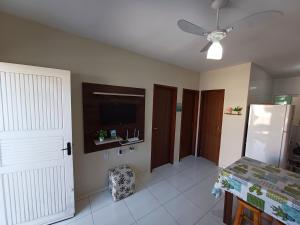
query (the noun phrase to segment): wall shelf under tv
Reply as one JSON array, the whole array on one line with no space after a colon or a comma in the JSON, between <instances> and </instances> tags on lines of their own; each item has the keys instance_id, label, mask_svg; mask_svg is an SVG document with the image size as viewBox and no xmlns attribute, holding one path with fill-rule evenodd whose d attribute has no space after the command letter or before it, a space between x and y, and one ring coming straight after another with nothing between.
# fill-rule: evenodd
<instances>
[{"instance_id":1,"label":"wall shelf under tv","mask_svg":"<svg viewBox=\"0 0 300 225\"><path fill-rule=\"evenodd\" d=\"M136 144L144 141L145 108L145 89L100 84L86 83L82 83L83 112L84 130L84 152L89 153L127 145ZM117 124L110 124L103 121L103 116L101 119L101 112L104 116L102 106L109 104L131 105L134 104L134 116L135 120ZM107 138L102 142L96 141L95 133L101 129L108 130L116 130L118 138L117 139ZM134 130L139 131L139 141L125 143L127 135L127 129L129 138L134 137Z\"/></svg>"},{"instance_id":2,"label":"wall shelf under tv","mask_svg":"<svg viewBox=\"0 0 300 225\"><path fill-rule=\"evenodd\" d=\"M94 140L94 144L97 145L102 145L110 143L119 142L123 140L123 138L119 137L115 138L107 138L102 141L96 140Z\"/></svg>"},{"instance_id":3,"label":"wall shelf under tv","mask_svg":"<svg viewBox=\"0 0 300 225\"><path fill-rule=\"evenodd\" d=\"M146 96L142 95L128 94L113 93L98 92L93 92L94 95L104 95L119 96L134 97L140 97L144 98Z\"/></svg>"},{"instance_id":4,"label":"wall shelf under tv","mask_svg":"<svg viewBox=\"0 0 300 225\"><path fill-rule=\"evenodd\" d=\"M95 140L94 139L94 144L97 145L102 145L110 143L118 143L121 145L119 146L124 146L131 145L139 143L144 142L144 140L128 141L123 139L124 138L119 137L117 138L108 138L103 141Z\"/></svg>"}]
</instances>

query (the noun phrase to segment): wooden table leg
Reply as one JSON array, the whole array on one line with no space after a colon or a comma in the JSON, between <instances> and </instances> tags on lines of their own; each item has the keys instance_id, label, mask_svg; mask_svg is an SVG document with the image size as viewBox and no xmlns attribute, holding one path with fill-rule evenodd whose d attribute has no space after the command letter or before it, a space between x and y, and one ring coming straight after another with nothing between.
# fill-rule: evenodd
<instances>
[{"instance_id":1,"label":"wooden table leg","mask_svg":"<svg viewBox=\"0 0 300 225\"><path fill-rule=\"evenodd\" d=\"M231 225L232 219L232 215L233 199L233 194L232 194L229 192L225 191L224 207L223 218L223 222L227 225Z\"/></svg>"}]
</instances>

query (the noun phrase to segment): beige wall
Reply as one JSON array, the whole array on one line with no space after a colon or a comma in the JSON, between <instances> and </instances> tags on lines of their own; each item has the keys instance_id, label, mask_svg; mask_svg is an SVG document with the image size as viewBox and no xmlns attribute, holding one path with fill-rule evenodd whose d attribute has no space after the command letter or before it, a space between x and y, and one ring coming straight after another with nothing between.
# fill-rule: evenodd
<instances>
[{"instance_id":1,"label":"beige wall","mask_svg":"<svg viewBox=\"0 0 300 225\"><path fill-rule=\"evenodd\" d=\"M7 14L0 14L0 25L1 29L0 42L0 60L4 62L8 62L25 64L64 69L70 70L72 74L71 78L72 86L72 109L75 177L75 187L76 195L79 196L98 190L106 186L106 177L107 169L115 165L122 163L129 163L138 171L148 171L150 166L150 152L153 83L157 83L174 86L178 87L178 102L181 102L182 88L198 89L199 77L199 73L194 72L151 59L123 50L82 38L31 22L6 15ZM137 144L137 151L133 153L128 153L118 157L115 150L109 150L109 160L104 160L104 152L100 152L88 154L83 154L83 135L81 85L82 81L89 82L144 88L146 89L146 110L145 133L145 143ZM180 113L177 113L177 118L175 152L175 161L178 161L179 141Z\"/></svg>"},{"instance_id":2,"label":"beige wall","mask_svg":"<svg viewBox=\"0 0 300 225\"><path fill-rule=\"evenodd\" d=\"M241 65L210 71L200 74L200 90L225 89L224 110L230 106L240 106L244 108L242 116L237 116L223 115L223 119L221 141L219 164L221 167L225 167L237 160L241 157L243 148L243 144L245 125L246 116L245 114L247 106L248 92L250 76L251 63L247 63Z\"/></svg>"}]
</instances>

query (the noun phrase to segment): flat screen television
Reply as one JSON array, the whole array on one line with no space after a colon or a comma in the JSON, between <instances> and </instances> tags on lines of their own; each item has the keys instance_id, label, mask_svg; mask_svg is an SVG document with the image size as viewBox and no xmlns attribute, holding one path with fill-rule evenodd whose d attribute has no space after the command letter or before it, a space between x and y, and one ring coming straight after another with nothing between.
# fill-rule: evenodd
<instances>
[{"instance_id":1,"label":"flat screen television","mask_svg":"<svg viewBox=\"0 0 300 225\"><path fill-rule=\"evenodd\" d=\"M135 104L119 103L104 103L100 105L100 121L101 125L118 125L131 124L136 122L136 115L137 107Z\"/></svg>"}]
</instances>

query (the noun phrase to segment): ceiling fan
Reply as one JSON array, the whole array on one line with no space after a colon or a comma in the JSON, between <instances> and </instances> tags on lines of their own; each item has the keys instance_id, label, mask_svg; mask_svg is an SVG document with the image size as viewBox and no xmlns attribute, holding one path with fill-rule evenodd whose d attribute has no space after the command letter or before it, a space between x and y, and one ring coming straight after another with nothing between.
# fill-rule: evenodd
<instances>
[{"instance_id":1,"label":"ceiling fan","mask_svg":"<svg viewBox=\"0 0 300 225\"><path fill-rule=\"evenodd\" d=\"M210 42L201 49L201 52L207 52L207 59L211 59L218 60L222 59L223 51L222 45L220 43L221 40L227 37L227 34L233 30L235 26L244 21L250 18L263 14L278 14L283 15L283 12L276 10L270 10L257 12L243 18L237 21L230 25L226 26L223 28L220 27L220 10L228 5L229 0L213 0L211 4L212 8L217 10L216 26L216 30L212 31L208 31L201 27L183 19L178 20L177 24L180 29L185 32L204 37Z\"/></svg>"}]
</instances>

